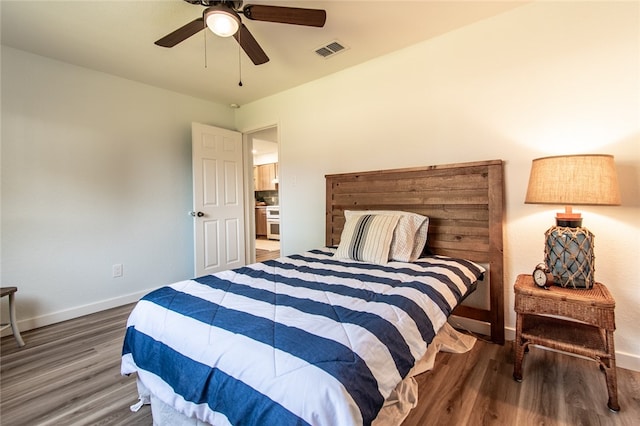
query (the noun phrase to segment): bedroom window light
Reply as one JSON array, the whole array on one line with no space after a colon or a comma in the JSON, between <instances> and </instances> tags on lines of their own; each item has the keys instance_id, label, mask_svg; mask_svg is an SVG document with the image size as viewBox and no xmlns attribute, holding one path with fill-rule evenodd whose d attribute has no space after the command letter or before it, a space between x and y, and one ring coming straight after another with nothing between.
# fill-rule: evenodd
<instances>
[{"instance_id":1,"label":"bedroom window light","mask_svg":"<svg viewBox=\"0 0 640 426\"><path fill-rule=\"evenodd\" d=\"M539 158L533 160L525 202L535 204L554 204L565 205L565 211L556 213L556 225L546 232L545 255L545 263L553 275L555 283L564 287L570 285L576 288L592 288L594 281L594 271L593 234L582 226L582 214L573 212L572 205L621 205L616 171L613 156L594 154L592 155L570 155Z\"/></svg>"}]
</instances>

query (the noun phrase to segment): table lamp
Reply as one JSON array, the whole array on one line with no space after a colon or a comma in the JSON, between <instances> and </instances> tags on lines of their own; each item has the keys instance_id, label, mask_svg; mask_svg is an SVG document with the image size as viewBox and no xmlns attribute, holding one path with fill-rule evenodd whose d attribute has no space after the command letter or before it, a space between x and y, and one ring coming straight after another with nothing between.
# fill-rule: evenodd
<instances>
[{"instance_id":1,"label":"table lamp","mask_svg":"<svg viewBox=\"0 0 640 426\"><path fill-rule=\"evenodd\" d=\"M545 232L545 263L554 278L554 283L563 287L584 288L592 288L594 281L594 235L582 225L581 213L573 213L572 205L620 205L620 197L613 155L593 155L570 155L539 158L533 160L525 201L528 204L557 204L565 206L565 211L556 213L556 225Z\"/></svg>"}]
</instances>

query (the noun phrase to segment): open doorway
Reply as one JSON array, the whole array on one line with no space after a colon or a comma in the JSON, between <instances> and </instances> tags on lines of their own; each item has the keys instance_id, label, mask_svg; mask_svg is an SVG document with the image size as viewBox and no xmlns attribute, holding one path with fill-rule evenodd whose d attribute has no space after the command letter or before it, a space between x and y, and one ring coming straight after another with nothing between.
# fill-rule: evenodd
<instances>
[{"instance_id":1,"label":"open doorway","mask_svg":"<svg viewBox=\"0 0 640 426\"><path fill-rule=\"evenodd\" d=\"M254 199L255 223L255 259L259 262L280 257L280 221L278 151L278 138L277 125L248 133L247 136L251 143L252 151Z\"/></svg>"}]
</instances>

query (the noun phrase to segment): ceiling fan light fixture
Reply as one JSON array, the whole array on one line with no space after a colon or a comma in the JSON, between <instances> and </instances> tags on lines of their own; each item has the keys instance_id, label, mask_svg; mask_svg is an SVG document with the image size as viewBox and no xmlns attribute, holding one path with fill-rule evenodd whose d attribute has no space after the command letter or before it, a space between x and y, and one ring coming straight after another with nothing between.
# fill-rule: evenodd
<instances>
[{"instance_id":1,"label":"ceiling fan light fixture","mask_svg":"<svg viewBox=\"0 0 640 426\"><path fill-rule=\"evenodd\" d=\"M238 31L241 22L240 18L236 12L228 7L217 5L219 6L212 6L205 10L204 15L204 19L207 26L213 33L221 37L229 37L234 35Z\"/></svg>"}]
</instances>

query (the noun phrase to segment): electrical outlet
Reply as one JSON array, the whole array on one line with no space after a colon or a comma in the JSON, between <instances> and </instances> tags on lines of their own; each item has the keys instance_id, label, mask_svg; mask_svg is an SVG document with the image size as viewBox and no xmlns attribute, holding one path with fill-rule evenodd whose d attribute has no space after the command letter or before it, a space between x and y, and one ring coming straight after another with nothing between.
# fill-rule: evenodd
<instances>
[{"instance_id":1,"label":"electrical outlet","mask_svg":"<svg viewBox=\"0 0 640 426\"><path fill-rule=\"evenodd\" d=\"M112 267L112 274L113 278L123 277L123 265L121 264L114 264Z\"/></svg>"}]
</instances>

